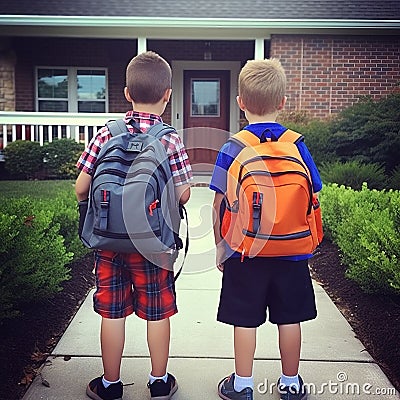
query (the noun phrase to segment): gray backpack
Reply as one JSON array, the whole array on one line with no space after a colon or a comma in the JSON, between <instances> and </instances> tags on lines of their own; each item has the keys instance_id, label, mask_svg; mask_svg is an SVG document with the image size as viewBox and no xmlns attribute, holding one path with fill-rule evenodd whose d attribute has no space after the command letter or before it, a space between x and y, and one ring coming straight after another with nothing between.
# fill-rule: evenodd
<instances>
[{"instance_id":1,"label":"gray backpack","mask_svg":"<svg viewBox=\"0 0 400 400\"><path fill-rule=\"evenodd\" d=\"M140 253L151 262L163 267L172 267L177 255L183 244L179 236L180 223L184 209L180 207L175 196L175 189L166 149L159 139L166 134L176 132L170 125L160 123L152 126L144 133L134 124L135 133L130 133L123 120L110 121L107 125L112 137L101 149L94 167L91 184L87 211L82 228L81 239L85 246L94 249L109 250L121 253ZM185 251L187 252L188 242Z\"/></svg>"}]
</instances>

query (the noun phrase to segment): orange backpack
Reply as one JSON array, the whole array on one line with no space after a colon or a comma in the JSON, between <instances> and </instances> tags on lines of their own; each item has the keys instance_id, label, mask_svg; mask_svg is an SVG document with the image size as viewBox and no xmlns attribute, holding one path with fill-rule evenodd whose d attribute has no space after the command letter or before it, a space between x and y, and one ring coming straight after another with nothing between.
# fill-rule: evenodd
<instances>
[{"instance_id":1,"label":"orange backpack","mask_svg":"<svg viewBox=\"0 0 400 400\"><path fill-rule=\"evenodd\" d=\"M322 239L322 233L317 231L317 224L315 219L314 206L320 211L318 202L313 193L312 183L309 171L302 158L296 145L299 141L303 140L303 136L288 129L278 138L267 138L263 134L261 139L249 131L243 130L228 139L243 147L227 171L227 190L225 194L225 209L222 216L221 233L228 244L233 250L241 253L242 257L270 257L309 254L313 252Z\"/></svg>"}]
</instances>

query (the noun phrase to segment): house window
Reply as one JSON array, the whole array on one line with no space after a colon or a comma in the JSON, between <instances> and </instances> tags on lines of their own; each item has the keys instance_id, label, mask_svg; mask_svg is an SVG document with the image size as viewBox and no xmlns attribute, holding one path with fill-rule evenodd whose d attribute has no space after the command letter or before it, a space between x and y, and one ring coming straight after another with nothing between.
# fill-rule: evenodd
<instances>
[{"instance_id":1,"label":"house window","mask_svg":"<svg viewBox=\"0 0 400 400\"><path fill-rule=\"evenodd\" d=\"M91 113L108 112L107 93L107 74L105 69L75 68L76 67L60 68L38 67L36 71L37 75L36 83L37 83L36 95L37 99L36 106L37 111L54 112L87 112Z\"/></svg>"}]
</instances>

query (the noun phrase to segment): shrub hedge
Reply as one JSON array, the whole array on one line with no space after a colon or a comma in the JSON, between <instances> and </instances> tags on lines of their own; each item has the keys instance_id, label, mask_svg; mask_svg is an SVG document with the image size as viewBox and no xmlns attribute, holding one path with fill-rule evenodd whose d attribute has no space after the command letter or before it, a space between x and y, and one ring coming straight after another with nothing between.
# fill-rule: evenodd
<instances>
[{"instance_id":1,"label":"shrub hedge","mask_svg":"<svg viewBox=\"0 0 400 400\"><path fill-rule=\"evenodd\" d=\"M46 179L50 178L55 179L76 179L78 171L75 166L76 162L84 148L83 144L77 143L71 139L58 139L41 147L38 142L19 140L8 144L4 150L5 166L11 177L17 179L31 179L35 178Z\"/></svg>"},{"instance_id":2,"label":"shrub hedge","mask_svg":"<svg viewBox=\"0 0 400 400\"><path fill-rule=\"evenodd\" d=\"M8 144L4 150L5 166L6 170L10 173L11 177L18 179L29 179L36 178L38 173L43 167L44 148L37 142L18 140Z\"/></svg>"},{"instance_id":3,"label":"shrub hedge","mask_svg":"<svg viewBox=\"0 0 400 400\"><path fill-rule=\"evenodd\" d=\"M325 235L338 245L344 263L347 267L347 276L357 282L366 292L373 293L379 292L400 294L400 192L391 190L387 191L370 190L365 183L361 190L357 191L348 187L333 184L325 186L320 195L323 216Z\"/></svg>"},{"instance_id":4,"label":"shrub hedge","mask_svg":"<svg viewBox=\"0 0 400 400\"><path fill-rule=\"evenodd\" d=\"M336 161L332 162L323 162L320 168L320 174L323 181L327 183L335 183L342 185L349 186L354 189L360 190L364 182L368 183L368 188L381 190L387 187L387 177L385 174L383 166L373 163L366 164L355 160L352 160L345 162Z\"/></svg>"},{"instance_id":5,"label":"shrub hedge","mask_svg":"<svg viewBox=\"0 0 400 400\"><path fill-rule=\"evenodd\" d=\"M47 197L39 198L35 196L9 197L5 194L0 196L0 320L16 315L22 303L38 301L50 297L61 289L61 283L70 278L68 263L83 256L87 251L80 242L77 235L78 223L78 216L77 205L72 186L57 190Z\"/></svg>"},{"instance_id":6,"label":"shrub hedge","mask_svg":"<svg viewBox=\"0 0 400 400\"><path fill-rule=\"evenodd\" d=\"M390 176L400 165L399 155L400 151L400 102L400 94L393 94L376 101L368 97L361 98L357 103L329 119L325 120L313 120L302 112L282 113L279 119L286 126L303 134L307 145L316 163L320 167L323 163L355 161L365 164L371 163L383 166L386 174ZM395 176L393 184L389 182L392 187L399 183Z\"/></svg>"},{"instance_id":7,"label":"shrub hedge","mask_svg":"<svg viewBox=\"0 0 400 400\"><path fill-rule=\"evenodd\" d=\"M58 139L50 143L46 143L44 147L44 159L46 171L46 175L51 178L62 179L73 179L77 177L78 171L75 165L84 148L84 144L78 143L71 139Z\"/></svg>"}]
</instances>

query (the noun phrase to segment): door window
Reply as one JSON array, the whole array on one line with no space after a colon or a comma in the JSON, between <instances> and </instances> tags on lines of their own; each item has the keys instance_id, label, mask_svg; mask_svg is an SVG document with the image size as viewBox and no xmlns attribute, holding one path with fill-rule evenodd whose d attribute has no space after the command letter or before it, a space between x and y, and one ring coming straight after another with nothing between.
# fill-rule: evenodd
<instances>
[{"instance_id":1,"label":"door window","mask_svg":"<svg viewBox=\"0 0 400 400\"><path fill-rule=\"evenodd\" d=\"M191 79L191 117L220 117L220 79Z\"/></svg>"}]
</instances>

